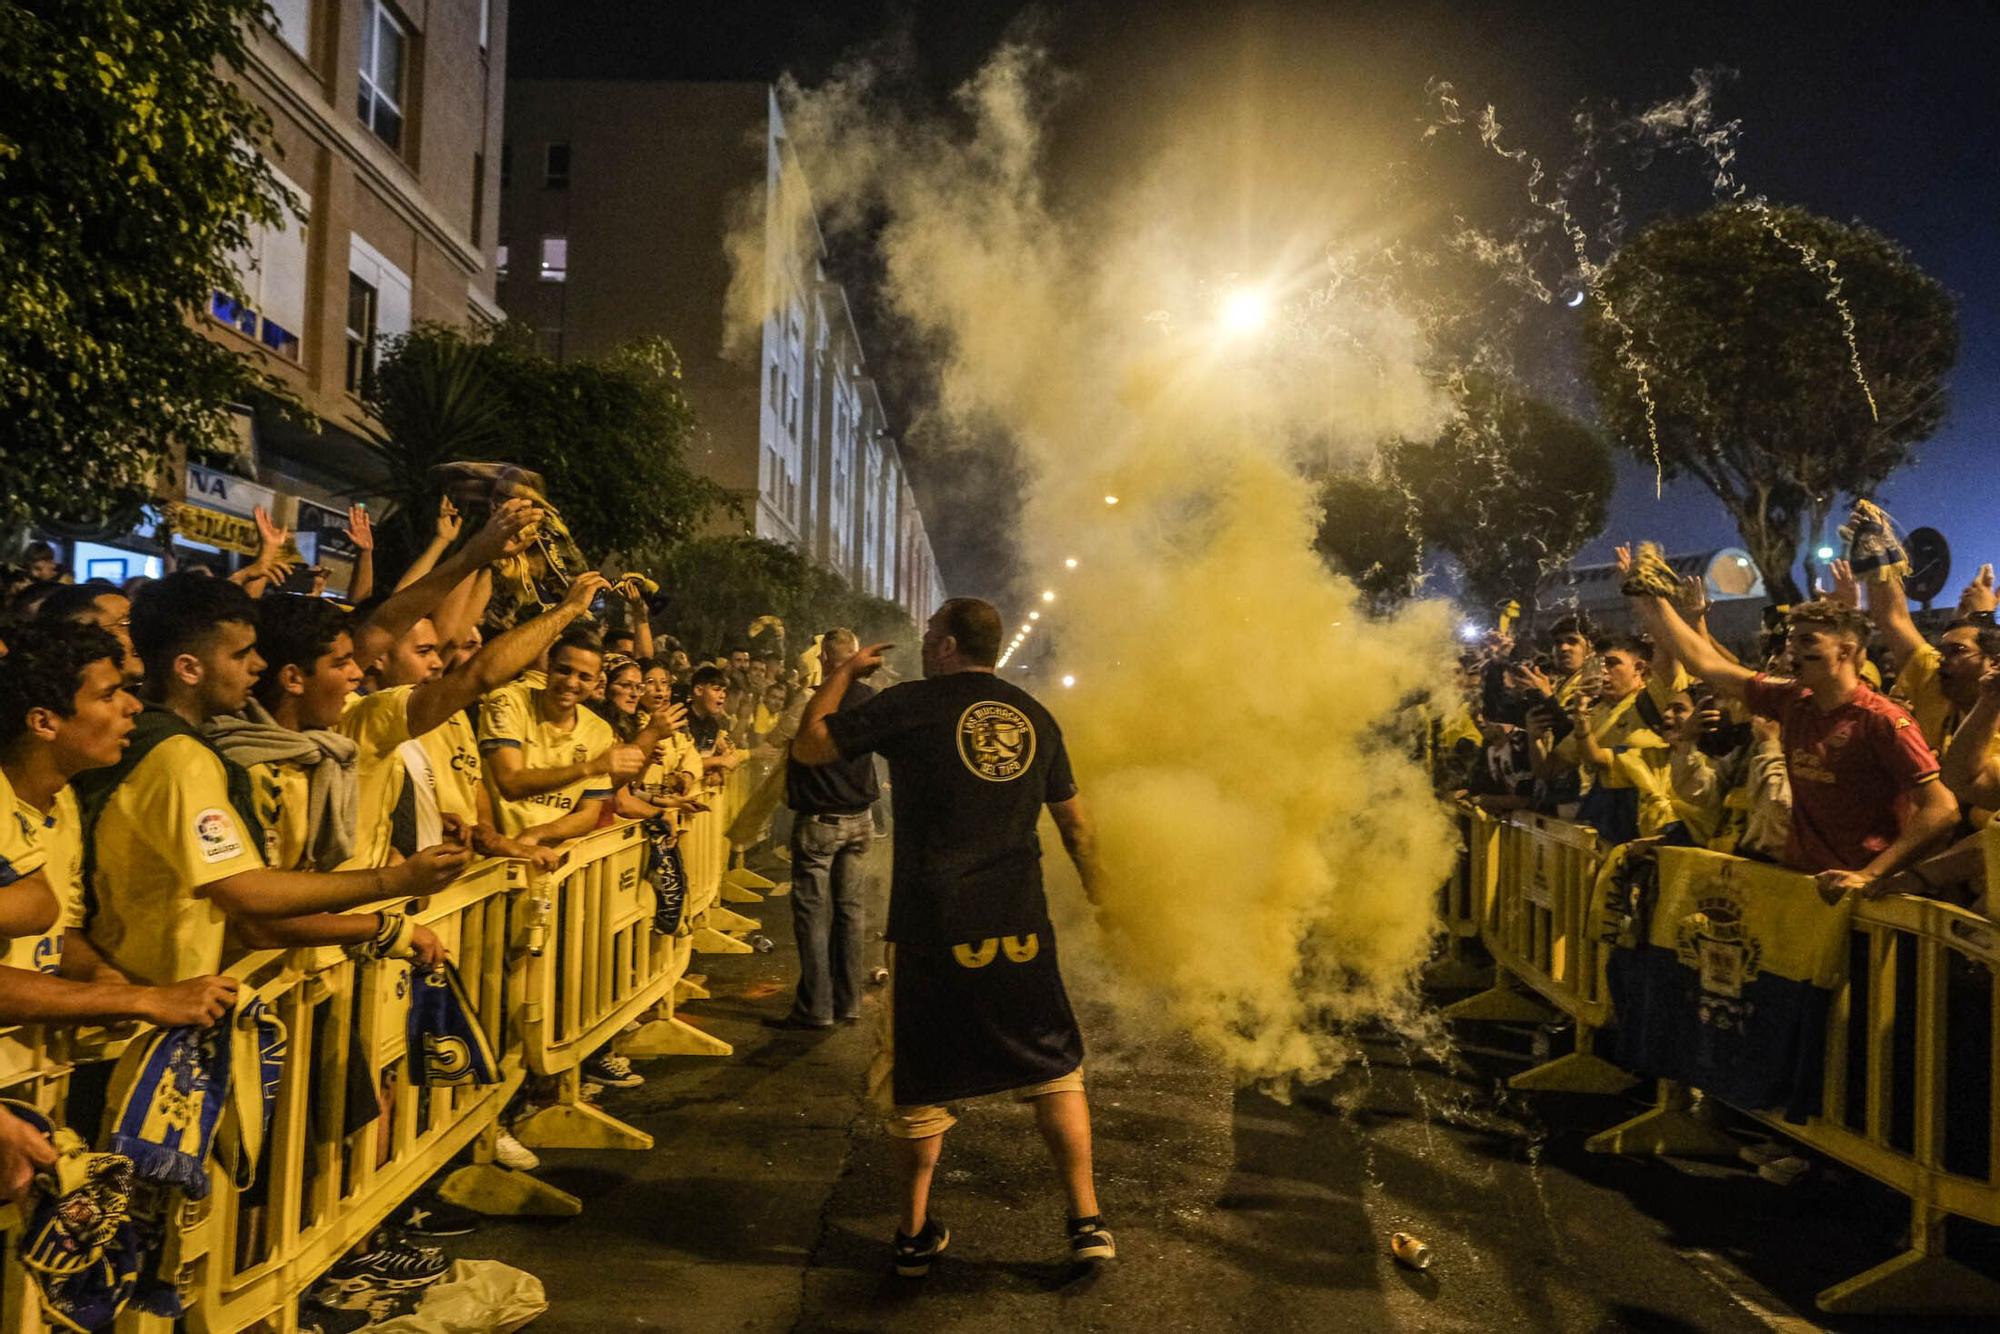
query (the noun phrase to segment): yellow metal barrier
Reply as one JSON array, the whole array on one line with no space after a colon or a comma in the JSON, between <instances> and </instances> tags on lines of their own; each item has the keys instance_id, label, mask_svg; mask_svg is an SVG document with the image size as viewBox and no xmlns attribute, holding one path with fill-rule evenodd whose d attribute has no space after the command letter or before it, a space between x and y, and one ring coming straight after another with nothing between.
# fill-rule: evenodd
<instances>
[{"instance_id":1,"label":"yellow metal barrier","mask_svg":"<svg viewBox=\"0 0 2000 1334\"><path fill-rule=\"evenodd\" d=\"M522 1077L517 1048L506 1050L500 984L505 968L508 897L524 883L520 862L490 861L478 864L416 914L451 947L472 1004L502 1057L501 1084L424 1090L413 1083L406 1034L410 967L401 961L358 964L331 950L261 951L238 960L228 971L244 983L240 996L262 999L285 1025L289 1042L256 1184L241 1190L225 1170L211 1166L208 1199L182 1202L165 1257L188 1304L187 1327L202 1334L225 1334L256 1325L295 1330L297 1300L321 1272L380 1225L392 1210L492 1124ZM376 1092L379 1116L350 1130L346 1117L351 1086ZM110 1059L125 1043L121 1038L91 1049L88 1059ZM120 1326L165 1325L129 1312Z\"/></svg>"},{"instance_id":2,"label":"yellow metal barrier","mask_svg":"<svg viewBox=\"0 0 2000 1334\"><path fill-rule=\"evenodd\" d=\"M1454 824L1459 841L1459 854L1451 876L1439 890L1439 920L1444 934L1443 953L1426 968L1425 981L1430 986L1447 989L1486 988L1493 983L1493 968L1476 957L1482 925L1491 896L1496 860L1497 823L1492 815L1473 805L1461 803L1454 809Z\"/></svg>"},{"instance_id":3,"label":"yellow metal barrier","mask_svg":"<svg viewBox=\"0 0 2000 1334\"><path fill-rule=\"evenodd\" d=\"M1596 1032L1608 1023L1610 1007L1604 979L1604 947L1598 939L1595 886L1604 856L1593 830L1547 817L1517 813L1500 823L1492 846L1496 862L1479 936L1500 969L1491 988L1444 1009L1447 1019L1541 1023L1561 1012L1575 1022L1575 1048L1568 1054L1512 1077L1511 1087L1533 1090L1617 1094L1638 1081L1592 1051Z\"/></svg>"}]
</instances>

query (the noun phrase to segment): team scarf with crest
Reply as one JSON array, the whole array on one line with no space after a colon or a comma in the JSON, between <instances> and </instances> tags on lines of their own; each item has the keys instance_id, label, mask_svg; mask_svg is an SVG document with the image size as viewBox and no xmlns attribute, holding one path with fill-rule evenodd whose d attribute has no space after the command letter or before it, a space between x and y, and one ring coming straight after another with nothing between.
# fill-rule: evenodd
<instances>
[{"instance_id":1,"label":"team scarf with crest","mask_svg":"<svg viewBox=\"0 0 2000 1334\"><path fill-rule=\"evenodd\" d=\"M188 1026L157 1030L132 1043L113 1073L107 1113L109 1149L130 1159L139 1179L180 1189L193 1199L205 1198L210 1188L205 1162L227 1115L234 1107L227 1135L229 1167L239 1184L247 1184L261 1151L286 1052L285 1027L260 999L251 998L224 1021L205 1029Z\"/></svg>"},{"instance_id":2,"label":"team scarf with crest","mask_svg":"<svg viewBox=\"0 0 2000 1334\"><path fill-rule=\"evenodd\" d=\"M674 936L686 933L687 878L676 835L665 820L656 818L647 822L645 828L650 848L648 859L648 876L655 891L656 903L652 928L657 934Z\"/></svg>"},{"instance_id":3,"label":"team scarf with crest","mask_svg":"<svg viewBox=\"0 0 2000 1334\"><path fill-rule=\"evenodd\" d=\"M413 1062L415 1083L423 1088L471 1084L486 1085L500 1082L499 1065L488 1039L473 1010L454 964L446 962L428 970L410 969L411 994L407 1024L408 1049L418 1058Z\"/></svg>"},{"instance_id":4,"label":"team scarf with crest","mask_svg":"<svg viewBox=\"0 0 2000 1334\"><path fill-rule=\"evenodd\" d=\"M1621 847L1598 876L1606 938L1615 944L1605 967L1617 1022L1615 1063L1637 1074L1687 1082L1743 1110L1779 1109L1795 1123L1819 1111L1830 1004L1848 969L1852 895L1828 905L1809 875L1699 849L1661 847L1650 858Z\"/></svg>"},{"instance_id":5,"label":"team scarf with crest","mask_svg":"<svg viewBox=\"0 0 2000 1334\"><path fill-rule=\"evenodd\" d=\"M58 1155L55 1166L37 1173L33 1197L24 1203L26 1223L19 1240L19 1261L33 1278L41 1294L43 1313L49 1324L69 1331L93 1331L109 1327L131 1300L139 1284L145 1249L132 1215L134 1179L131 1161L121 1155L94 1152L76 1131L57 1127L35 1107L12 1100L2 1100L7 1110L49 1138Z\"/></svg>"}]
</instances>

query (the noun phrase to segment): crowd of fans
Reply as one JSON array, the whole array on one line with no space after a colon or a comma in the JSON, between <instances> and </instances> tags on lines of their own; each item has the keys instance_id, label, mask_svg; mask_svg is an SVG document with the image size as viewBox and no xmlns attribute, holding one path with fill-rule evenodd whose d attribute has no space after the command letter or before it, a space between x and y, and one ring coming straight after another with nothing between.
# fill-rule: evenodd
<instances>
[{"instance_id":1,"label":"crowd of fans","mask_svg":"<svg viewBox=\"0 0 2000 1334\"><path fill-rule=\"evenodd\" d=\"M1498 633L1462 660L1463 710L1444 727L1445 783L1488 811L1533 811L1585 823L1613 844L1642 838L1712 848L1815 875L1825 895L1906 893L1940 898L1988 914L1988 889L1978 834L2000 808L2000 637L1992 566L1981 567L1934 642L1919 629L1901 581L1903 562L1893 542L1860 543L1851 560L1830 561L1816 599L1771 612L1759 642L1727 645L1710 632L1706 587L1700 576L1677 580L1653 548L1617 553L1635 632L1601 632L1582 615L1562 615L1533 642ZM1850 529L1887 534L1871 507L1862 506Z\"/></svg>"},{"instance_id":2,"label":"crowd of fans","mask_svg":"<svg viewBox=\"0 0 2000 1334\"><path fill-rule=\"evenodd\" d=\"M49 546L36 543L7 589L0 629L0 790L0 933L12 942L0 974L0 1024L210 1026L231 1012L238 986L224 970L250 950L312 945L434 968L445 954L437 937L399 909L453 880L477 855L519 857L552 869L564 844L619 819L647 821L668 844L738 765L777 766L818 672L817 646L789 653L774 617L759 621L757 640L706 659L651 626L644 578L585 573L512 625L485 623L496 574L531 546L544 511L514 498L468 534L449 502L440 506L433 539L386 592L373 590L372 558L362 561L347 603L321 596L325 572L299 570L287 534L259 513L263 550L233 575L196 567L126 584L69 581ZM328 1291L365 1300L375 1286L407 1288L445 1273L443 1255L422 1243L453 1210L421 1198L390 1228L334 1266ZM42 1131L0 1109L0 1198L17 1199L55 1155ZM67 1122L89 1136L102 1118L110 1065L84 1063L72 1077ZM626 1088L644 1080L608 1048L583 1067L589 1083ZM500 1162L532 1171L536 1155L502 1134ZM350 537L366 559L374 546L364 511L355 511Z\"/></svg>"}]
</instances>

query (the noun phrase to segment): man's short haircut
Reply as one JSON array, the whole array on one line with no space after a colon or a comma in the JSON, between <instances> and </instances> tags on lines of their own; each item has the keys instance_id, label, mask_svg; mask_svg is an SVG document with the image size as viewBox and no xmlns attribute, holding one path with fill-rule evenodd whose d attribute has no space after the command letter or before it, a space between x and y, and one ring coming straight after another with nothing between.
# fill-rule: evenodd
<instances>
[{"instance_id":1,"label":"man's short haircut","mask_svg":"<svg viewBox=\"0 0 2000 1334\"><path fill-rule=\"evenodd\" d=\"M1549 643L1553 644L1566 636L1580 636L1587 644L1596 638L1594 625L1586 615L1577 613L1563 616L1555 621L1548 632Z\"/></svg>"},{"instance_id":2,"label":"man's short haircut","mask_svg":"<svg viewBox=\"0 0 2000 1334\"><path fill-rule=\"evenodd\" d=\"M130 631L136 650L149 675L165 674L174 658L184 653L198 653L207 640L224 623L239 623L256 629L259 622L258 604L238 585L227 580L186 572L175 572L147 585L134 595Z\"/></svg>"},{"instance_id":3,"label":"man's short haircut","mask_svg":"<svg viewBox=\"0 0 2000 1334\"><path fill-rule=\"evenodd\" d=\"M31 543L25 548L24 561L30 564L42 560L53 560L57 557L52 545L44 541L37 540Z\"/></svg>"},{"instance_id":4,"label":"man's short haircut","mask_svg":"<svg viewBox=\"0 0 2000 1334\"><path fill-rule=\"evenodd\" d=\"M98 598L106 596L125 596L116 586L104 581L94 580L86 583L59 586L43 600L36 615L38 620L45 623L62 622L76 622L95 613L94 604Z\"/></svg>"},{"instance_id":5,"label":"man's short haircut","mask_svg":"<svg viewBox=\"0 0 2000 1334\"><path fill-rule=\"evenodd\" d=\"M564 632L551 647L548 660L553 663L558 655L566 650L576 650L589 653L602 659L605 655L604 645L594 632L586 628L574 628Z\"/></svg>"},{"instance_id":6,"label":"man's short haircut","mask_svg":"<svg viewBox=\"0 0 2000 1334\"><path fill-rule=\"evenodd\" d=\"M1982 656L1991 659L2000 658L2000 625L1996 625L1994 614L1989 612L1956 617L1945 628L1947 633L1953 630L1968 629L1974 630L1979 651Z\"/></svg>"},{"instance_id":7,"label":"man's short haircut","mask_svg":"<svg viewBox=\"0 0 2000 1334\"><path fill-rule=\"evenodd\" d=\"M123 653L113 635L100 627L54 621L10 630L6 638L8 652L0 660L0 750L10 750L26 732L26 714L33 709L46 708L64 718L73 715L75 696L81 688L85 669L92 662L106 660L122 671Z\"/></svg>"},{"instance_id":8,"label":"man's short haircut","mask_svg":"<svg viewBox=\"0 0 2000 1334\"><path fill-rule=\"evenodd\" d=\"M944 631L956 641L958 655L978 666L994 667L999 655L1002 632L1001 618L996 608L982 599L964 597L947 600L939 609Z\"/></svg>"},{"instance_id":9,"label":"man's short haircut","mask_svg":"<svg viewBox=\"0 0 2000 1334\"><path fill-rule=\"evenodd\" d=\"M269 709L282 692L277 678L282 667L293 666L310 675L317 659L333 651L339 635L350 632L349 614L331 602L308 595L273 593L258 600L258 654L265 659L266 666L254 689L257 699Z\"/></svg>"},{"instance_id":10,"label":"man's short haircut","mask_svg":"<svg viewBox=\"0 0 2000 1334\"><path fill-rule=\"evenodd\" d=\"M855 631L845 626L838 626L826 631L822 640L823 647L838 644L849 644L858 649L859 645L859 638Z\"/></svg>"},{"instance_id":11,"label":"man's short haircut","mask_svg":"<svg viewBox=\"0 0 2000 1334\"><path fill-rule=\"evenodd\" d=\"M714 685L727 685L728 677L726 670L711 664L706 664L694 670L689 682L690 688L698 688Z\"/></svg>"},{"instance_id":12,"label":"man's short haircut","mask_svg":"<svg viewBox=\"0 0 2000 1334\"><path fill-rule=\"evenodd\" d=\"M1790 607L1787 617L1787 633L1808 627L1850 638L1858 645L1865 646L1870 638L1872 626L1866 615L1857 609L1830 599L1817 599Z\"/></svg>"},{"instance_id":13,"label":"man's short haircut","mask_svg":"<svg viewBox=\"0 0 2000 1334\"><path fill-rule=\"evenodd\" d=\"M1595 651L1600 654L1617 651L1633 655L1642 665L1649 663L1653 652L1653 645L1641 635L1626 633L1614 633L1605 636L1594 645Z\"/></svg>"}]
</instances>

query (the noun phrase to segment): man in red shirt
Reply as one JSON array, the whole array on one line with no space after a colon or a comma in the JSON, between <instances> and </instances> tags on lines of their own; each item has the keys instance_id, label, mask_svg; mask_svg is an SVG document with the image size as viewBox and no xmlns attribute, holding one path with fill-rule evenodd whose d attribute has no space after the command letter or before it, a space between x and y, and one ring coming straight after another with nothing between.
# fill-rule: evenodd
<instances>
[{"instance_id":1,"label":"man in red shirt","mask_svg":"<svg viewBox=\"0 0 2000 1334\"><path fill-rule=\"evenodd\" d=\"M1939 762L1907 712L1860 680L1859 671L1869 627L1860 612L1835 602L1815 601L1793 608L1788 617L1788 647L1797 679L1760 674L1728 658L1682 620L1668 599L1634 596L1634 613L1656 641L1670 646L1681 663L1719 694L1743 698L1754 713L1777 720L1791 781L1792 809L1786 864L1818 876L1823 892L1870 891L1872 885L1906 866L1955 827L1957 801L1939 780Z\"/></svg>"}]
</instances>

